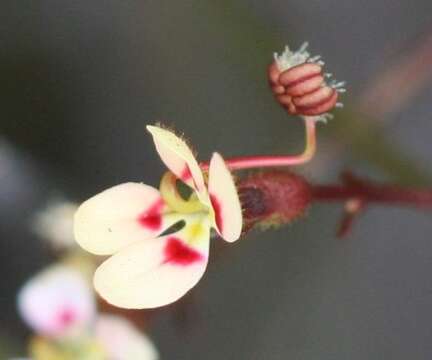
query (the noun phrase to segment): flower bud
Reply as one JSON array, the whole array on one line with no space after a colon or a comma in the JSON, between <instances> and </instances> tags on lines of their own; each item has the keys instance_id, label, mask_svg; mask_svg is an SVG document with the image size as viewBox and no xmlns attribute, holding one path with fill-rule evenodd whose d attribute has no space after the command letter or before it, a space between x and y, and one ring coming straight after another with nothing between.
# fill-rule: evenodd
<instances>
[{"instance_id":1,"label":"flower bud","mask_svg":"<svg viewBox=\"0 0 432 360\"><path fill-rule=\"evenodd\" d=\"M305 43L298 51L292 52L287 46L281 55L275 54L275 61L269 66L268 73L269 82L272 90L277 100L291 115L314 116L319 120L324 120L332 115L327 113L335 107L342 106L342 104L337 102L338 98L338 93L345 91L343 82L336 83L335 81L326 82L325 78L332 75L322 73L322 66L324 65L319 56L313 57L306 51L307 43Z\"/></svg>"}]
</instances>

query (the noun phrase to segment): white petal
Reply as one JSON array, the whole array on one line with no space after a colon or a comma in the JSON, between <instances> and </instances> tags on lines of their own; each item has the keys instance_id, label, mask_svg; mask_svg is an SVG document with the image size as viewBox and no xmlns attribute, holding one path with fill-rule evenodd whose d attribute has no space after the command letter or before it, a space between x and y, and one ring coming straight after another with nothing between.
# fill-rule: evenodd
<instances>
[{"instance_id":1,"label":"white petal","mask_svg":"<svg viewBox=\"0 0 432 360\"><path fill-rule=\"evenodd\" d=\"M48 336L61 337L82 331L89 326L95 314L95 301L89 285L82 274L77 271L65 266L57 265L51 267L32 278L23 286L18 295L18 307L20 314L24 320L36 333Z\"/></svg>"},{"instance_id":2,"label":"white petal","mask_svg":"<svg viewBox=\"0 0 432 360\"><path fill-rule=\"evenodd\" d=\"M157 360L159 357L158 353L154 345L149 338L140 332L128 321L120 316L110 315L100 315L96 321L95 334L97 338L103 347L107 354L109 359L122 360L131 360L135 359L144 360Z\"/></svg>"},{"instance_id":3,"label":"white petal","mask_svg":"<svg viewBox=\"0 0 432 360\"><path fill-rule=\"evenodd\" d=\"M223 159L218 153L214 153L211 160L209 170L209 191L211 200L215 214L216 229L223 239L229 242L235 241L240 237L243 223L241 206L235 184L231 175Z\"/></svg>"},{"instance_id":4,"label":"white petal","mask_svg":"<svg viewBox=\"0 0 432 360\"><path fill-rule=\"evenodd\" d=\"M133 244L107 260L97 269L94 279L95 288L104 299L113 305L125 308L152 308L162 306L173 302L181 297L199 281L205 270L208 262L209 232L209 227L206 223L194 222L188 224L179 232L159 238Z\"/></svg>"},{"instance_id":5,"label":"white petal","mask_svg":"<svg viewBox=\"0 0 432 360\"><path fill-rule=\"evenodd\" d=\"M156 126L152 126L148 125L147 129L152 135L157 150L162 160L172 173L173 173L181 180L193 188L198 192L199 197L205 199L207 193L201 169L193 154L193 153L186 143L172 132Z\"/></svg>"},{"instance_id":6,"label":"white petal","mask_svg":"<svg viewBox=\"0 0 432 360\"><path fill-rule=\"evenodd\" d=\"M111 188L102 192L86 201L81 205L75 215L74 226L75 237L80 246L91 253L103 255L112 254L125 247L139 240L143 240L155 237L177 220L170 216L163 216L166 207L159 193L155 188L139 183L125 183Z\"/></svg>"}]
</instances>

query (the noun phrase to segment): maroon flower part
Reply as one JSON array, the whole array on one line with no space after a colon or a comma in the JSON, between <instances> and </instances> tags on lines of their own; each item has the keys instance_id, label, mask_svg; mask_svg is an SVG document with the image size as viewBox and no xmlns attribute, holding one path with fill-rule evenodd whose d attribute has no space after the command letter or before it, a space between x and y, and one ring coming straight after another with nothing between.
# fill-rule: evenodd
<instances>
[{"instance_id":1,"label":"maroon flower part","mask_svg":"<svg viewBox=\"0 0 432 360\"><path fill-rule=\"evenodd\" d=\"M310 204L312 199L310 185L301 177L291 172L279 170L272 170L253 174L239 182L239 194L243 209L243 213L246 229L251 227L256 224L265 225L276 225L289 223L302 216Z\"/></svg>"}]
</instances>

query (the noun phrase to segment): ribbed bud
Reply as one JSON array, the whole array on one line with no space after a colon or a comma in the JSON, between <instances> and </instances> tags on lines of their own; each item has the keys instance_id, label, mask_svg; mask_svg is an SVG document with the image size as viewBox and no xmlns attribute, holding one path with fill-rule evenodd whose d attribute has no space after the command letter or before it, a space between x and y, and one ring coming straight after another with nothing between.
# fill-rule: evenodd
<instances>
[{"instance_id":1,"label":"ribbed bud","mask_svg":"<svg viewBox=\"0 0 432 360\"><path fill-rule=\"evenodd\" d=\"M277 170L272 170L253 174L238 183L238 189L243 209L243 216L246 230L255 225L261 225L266 226L290 223L304 214L311 201L311 190L309 185L304 178L290 172Z\"/></svg>"},{"instance_id":2,"label":"ribbed bud","mask_svg":"<svg viewBox=\"0 0 432 360\"><path fill-rule=\"evenodd\" d=\"M278 102L292 115L315 116L321 115L330 111L336 106L338 97L338 92L336 88L326 84L321 65L317 63L308 62L291 67L283 72L279 70L275 61L269 66L268 75L271 88Z\"/></svg>"}]
</instances>

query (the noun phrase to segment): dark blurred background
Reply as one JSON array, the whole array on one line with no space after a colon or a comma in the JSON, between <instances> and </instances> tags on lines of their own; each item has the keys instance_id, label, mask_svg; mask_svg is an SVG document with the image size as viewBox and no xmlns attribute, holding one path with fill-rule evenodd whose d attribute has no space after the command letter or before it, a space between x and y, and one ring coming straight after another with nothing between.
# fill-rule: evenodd
<instances>
[{"instance_id":1,"label":"dark blurred background","mask_svg":"<svg viewBox=\"0 0 432 360\"><path fill-rule=\"evenodd\" d=\"M28 228L33 214L56 192L79 202L106 188L125 181L143 181L156 186L163 170L144 125L160 121L186 134L204 160L216 149L225 156L262 153L296 153L303 148L303 130L300 120L288 117L272 98L266 79L266 69L274 51L281 51L286 43L297 49L307 39L312 53L323 55L328 70L347 83L346 106L328 126L319 126L319 153L311 164L298 170L315 182L335 182L341 170L348 168L368 177L411 185L432 185L428 174L432 172L432 115L431 70L432 2L428 0L399 1L389 0L363 1L350 0L188 1L72 1L46 0L30 2L3 0L0 5L0 266L2 277L0 291L0 346L24 349L27 331L15 311L15 293L26 279L53 260L49 250ZM335 239L335 230L342 209L336 205L313 206L306 219L275 231L253 232L234 245L213 244L214 255L204 279L180 304L152 313L148 331L165 359L187 360L216 359L360 359L430 359L432 354L432 226L431 213L374 206L357 222L353 234L344 240ZM414 63L408 76L386 90L379 90L380 76L393 65L393 79Z\"/></svg>"}]
</instances>

